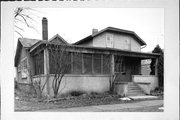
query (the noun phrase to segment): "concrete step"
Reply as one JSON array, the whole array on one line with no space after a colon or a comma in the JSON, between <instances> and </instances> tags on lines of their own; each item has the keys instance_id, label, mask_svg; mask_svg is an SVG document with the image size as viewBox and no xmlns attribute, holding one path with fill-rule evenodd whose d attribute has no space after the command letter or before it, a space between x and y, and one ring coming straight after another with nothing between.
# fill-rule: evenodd
<instances>
[{"instance_id":1,"label":"concrete step","mask_svg":"<svg viewBox=\"0 0 180 120\"><path fill-rule=\"evenodd\" d=\"M135 83L131 82L133 83L128 83L128 96L134 96L145 95L145 93L139 88L140 87L135 84Z\"/></svg>"},{"instance_id":2,"label":"concrete step","mask_svg":"<svg viewBox=\"0 0 180 120\"><path fill-rule=\"evenodd\" d=\"M139 90L139 88L128 88L128 90Z\"/></svg>"},{"instance_id":3,"label":"concrete step","mask_svg":"<svg viewBox=\"0 0 180 120\"><path fill-rule=\"evenodd\" d=\"M128 94L145 94L142 92L128 92Z\"/></svg>"},{"instance_id":4,"label":"concrete step","mask_svg":"<svg viewBox=\"0 0 180 120\"><path fill-rule=\"evenodd\" d=\"M128 93L145 93L143 91L139 90L132 90L128 91Z\"/></svg>"},{"instance_id":5,"label":"concrete step","mask_svg":"<svg viewBox=\"0 0 180 120\"><path fill-rule=\"evenodd\" d=\"M128 96L145 96L145 94L128 94Z\"/></svg>"}]
</instances>

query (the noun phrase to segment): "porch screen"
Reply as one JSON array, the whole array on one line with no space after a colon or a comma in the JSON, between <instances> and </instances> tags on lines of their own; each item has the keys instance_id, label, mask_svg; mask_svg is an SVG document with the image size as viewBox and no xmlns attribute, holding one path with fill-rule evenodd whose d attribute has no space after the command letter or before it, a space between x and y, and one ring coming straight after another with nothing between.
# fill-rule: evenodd
<instances>
[{"instance_id":1,"label":"porch screen","mask_svg":"<svg viewBox=\"0 0 180 120\"><path fill-rule=\"evenodd\" d=\"M92 72L92 54L83 54L84 70L84 73L87 74L93 73Z\"/></svg>"},{"instance_id":2,"label":"porch screen","mask_svg":"<svg viewBox=\"0 0 180 120\"><path fill-rule=\"evenodd\" d=\"M35 75L43 74L44 72L44 56L43 51L39 53L34 56L34 61L35 71Z\"/></svg>"},{"instance_id":3,"label":"porch screen","mask_svg":"<svg viewBox=\"0 0 180 120\"><path fill-rule=\"evenodd\" d=\"M93 73L97 74L101 74L101 55L99 54L94 54L93 57Z\"/></svg>"},{"instance_id":4,"label":"porch screen","mask_svg":"<svg viewBox=\"0 0 180 120\"><path fill-rule=\"evenodd\" d=\"M103 55L103 74L110 74L110 55Z\"/></svg>"},{"instance_id":5,"label":"porch screen","mask_svg":"<svg viewBox=\"0 0 180 120\"><path fill-rule=\"evenodd\" d=\"M79 74L82 73L82 54L76 53L74 53L73 56L73 73Z\"/></svg>"},{"instance_id":6,"label":"porch screen","mask_svg":"<svg viewBox=\"0 0 180 120\"><path fill-rule=\"evenodd\" d=\"M49 65L50 69L50 74L55 74L62 73L67 74L71 73L71 53L67 52L60 52L55 54L55 51L54 53L50 52L49 53L49 59L50 67ZM59 55L60 54L62 55Z\"/></svg>"}]
</instances>

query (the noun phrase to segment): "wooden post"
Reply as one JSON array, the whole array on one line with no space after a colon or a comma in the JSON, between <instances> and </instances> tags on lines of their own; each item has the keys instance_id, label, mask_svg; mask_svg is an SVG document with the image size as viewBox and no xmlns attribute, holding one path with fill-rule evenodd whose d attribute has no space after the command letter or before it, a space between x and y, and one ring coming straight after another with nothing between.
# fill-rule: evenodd
<instances>
[{"instance_id":1,"label":"wooden post","mask_svg":"<svg viewBox=\"0 0 180 120\"><path fill-rule=\"evenodd\" d=\"M158 76L158 58L156 58L155 61L155 76Z\"/></svg>"},{"instance_id":2,"label":"wooden post","mask_svg":"<svg viewBox=\"0 0 180 120\"><path fill-rule=\"evenodd\" d=\"M114 90L113 89L114 75L114 70L115 72L114 68L115 66L114 59L114 55L112 53L111 58L111 65L110 69L111 67L111 72L110 85L110 91Z\"/></svg>"},{"instance_id":3,"label":"wooden post","mask_svg":"<svg viewBox=\"0 0 180 120\"><path fill-rule=\"evenodd\" d=\"M111 58L111 75L114 75L114 55L112 53Z\"/></svg>"},{"instance_id":4,"label":"wooden post","mask_svg":"<svg viewBox=\"0 0 180 120\"><path fill-rule=\"evenodd\" d=\"M49 52L47 48L45 48L44 51L44 69L45 81L47 81L46 85L47 95L50 95L50 85L49 81L50 83L49 78Z\"/></svg>"}]
</instances>

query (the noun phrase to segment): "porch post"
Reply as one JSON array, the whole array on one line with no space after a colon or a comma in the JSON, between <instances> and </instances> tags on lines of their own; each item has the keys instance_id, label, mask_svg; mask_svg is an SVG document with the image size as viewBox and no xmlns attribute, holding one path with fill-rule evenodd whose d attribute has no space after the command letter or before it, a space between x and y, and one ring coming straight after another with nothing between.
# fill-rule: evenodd
<instances>
[{"instance_id":1,"label":"porch post","mask_svg":"<svg viewBox=\"0 0 180 120\"><path fill-rule=\"evenodd\" d=\"M46 48L44 50L44 69L45 81L47 81L46 85L47 95L50 95L50 89L49 76L49 52L47 48L47 45Z\"/></svg>"},{"instance_id":2,"label":"porch post","mask_svg":"<svg viewBox=\"0 0 180 120\"><path fill-rule=\"evenodd\" d=\"M114 55L112 53L111 58L111 64L109 65L111 65L110 69L111 67L111 72L110 85L110 91L114 90L113 89L113 85L114 77L114 64L115 66L114 59Z\"/></svg>"},{"instance_id":3,"label":"porch post","mask_svg":"<svg viewBox=\"0 0 180 120\"><path fill-rule=\"evenodd\" d=\"M111 75L114 75L114 55L112 53L111 58Z\"/></svg>"},{"instance_id":4,"label":"porch post","mask_svg":"<svg viewBox=\"0 0 180 120\"><path fill-rule=\"evenodd\" d=\"M156 58L155 61L155 76L158 76L158 58Z\"/></svg>"}]
</instances>

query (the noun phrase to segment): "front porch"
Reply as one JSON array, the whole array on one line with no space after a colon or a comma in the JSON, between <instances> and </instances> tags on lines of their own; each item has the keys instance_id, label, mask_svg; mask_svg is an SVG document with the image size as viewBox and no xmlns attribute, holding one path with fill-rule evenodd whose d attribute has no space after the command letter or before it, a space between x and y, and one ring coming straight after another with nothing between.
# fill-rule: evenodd
<instances>
[{"instance_id":1,"label":"front porch","mask_svg":"<svg viewBox=\"0 0 180 120\"><path fill-rule=\"evenodd\" d=\"M112 86L113 92L122 96L127 96L134 95L132 96L141 95L145 95L150 94L151 90L154 90L157 86L158 88L158 78L157 74L158 72L157 65L158 61L158 57L153 56L149 56L141 54L141 55L132 56L129 54L124 55L120 55L116 54L117 55L113 55L112 63L113 63L111 67L112 67L113 78L112 79ZM146 59L151 59L151 61L155 60L154 68L154 72L152 72L153 74L144 75L142 72L141 67L142 66L141 63L142 60L148 60Z\"/></svg>"}]
</instances>

